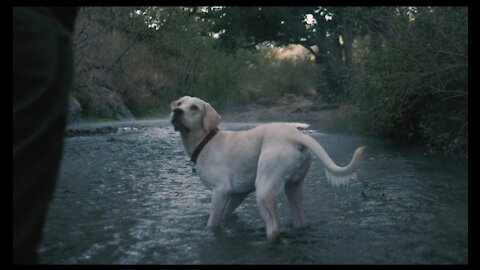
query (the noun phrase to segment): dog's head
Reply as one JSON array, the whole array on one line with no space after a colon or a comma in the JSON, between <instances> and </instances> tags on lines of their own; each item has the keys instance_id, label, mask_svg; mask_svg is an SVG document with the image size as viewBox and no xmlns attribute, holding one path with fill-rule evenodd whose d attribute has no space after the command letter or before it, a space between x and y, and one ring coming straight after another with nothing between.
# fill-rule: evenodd
<instances>
[{"instance_id":1,"label":"dog's head","mask_svg":"<svg viewBox=\"0 0 480 270\"><path fill-rule=\"evenodd\" d=\"M175 131L187 132L203 129L207 132L217 127L222 120L221 116L213 108L210 104L198 98L187 96L181 98L170 103L170 107L172 111L171 116L171 122L173 125Z\"/></svg>"}]
</instances>

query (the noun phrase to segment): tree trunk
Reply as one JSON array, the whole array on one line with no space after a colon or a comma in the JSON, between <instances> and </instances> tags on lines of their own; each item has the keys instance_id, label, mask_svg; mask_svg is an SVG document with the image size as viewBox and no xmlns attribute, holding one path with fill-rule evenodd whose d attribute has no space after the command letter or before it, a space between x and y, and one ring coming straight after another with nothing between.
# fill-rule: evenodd
<instances>
[{"instance_id":1,"label":"tree trunk","mask_svg":"<svg viewBox=\"0 0 480 270\"><path fill-rule=\"evenodd\" d=\"M327 55L321 55L316 58L316 63L320 65L324 66L325 69L322 75L325 77L328 89L322 93L320 93L326 102L330 102L334 101L335 97L337 97L340 92L341 86L339 83L339 78L334 69L332 61L332 58Z\"/></svg>"},{"instance_id":2,"label":"tree trunk","mask_svg":"<svg viewBox=\"0 0 480 270\"><path fill-rule=\"evenodd\" d=\"M332 47L331 43L327 45L326 38L326 29L320 26L314 37L314 41L316 45L318 50L316 51L306 43L299 42L301 43L299 44L306 48L309 52L313 54L315 58L315 62L325 68L321 75L325 78L327 85L327 89L323 89L319 94L324 98L326 102L332 102L339 93L341 93L341 86L339 83L339 78L335 71L334 66L334 59L332 58L332 54L328 54L328 47L332 51L338 51Z\"/></svg>"}]
</instances>

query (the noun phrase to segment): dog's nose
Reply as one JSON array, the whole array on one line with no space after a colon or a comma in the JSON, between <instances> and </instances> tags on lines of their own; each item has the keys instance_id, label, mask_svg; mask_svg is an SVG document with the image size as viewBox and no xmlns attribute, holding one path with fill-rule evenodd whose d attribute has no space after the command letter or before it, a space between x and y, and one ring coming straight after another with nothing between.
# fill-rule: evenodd
<instances>
[{"instance_id":1,"label":"dog's nose","mask_svg":"<svg viewBox=\"0 0 480 270\"><path fill-rule=\"evenodd\" d=\"M173 114L176 115L181 115L185 112L183 110L179 108L175 108L173 111Z\"/></svg>"}]
</instances>

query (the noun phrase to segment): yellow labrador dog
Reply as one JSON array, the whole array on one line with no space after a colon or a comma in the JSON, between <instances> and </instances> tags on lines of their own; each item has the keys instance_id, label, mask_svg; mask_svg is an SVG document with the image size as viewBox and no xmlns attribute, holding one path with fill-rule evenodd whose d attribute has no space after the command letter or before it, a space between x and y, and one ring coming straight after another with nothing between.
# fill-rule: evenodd
<instances>
[{"instance_id":1,"label":"yellow labrador dog","mask_svg":"<svg viewBox=\"0 0 480 270\"><path fill-rule=\"evenodd\" d=\"M339 167L333 162L320 144L311 137L301 132L291 125L283 123L264 124L252 129L244 131L220 131L217 127L222 120L220 116L210 104L198 98L185 96L169 104L172 110L171 119L175 131L179 131L186 153L196 164L198 174L202 182L212 190L212 198L211 209L207 225L209 227L216 227L228 215L233 212L250 192L256 190L256 201L259 212L266 225L266 235L269 240L275 239L279 233L275 212L276 198L284 188L293 216L293 224L295 228L303 227L307 225L303 212L302 195L302 183L311 163L311 151L323 162L328 180L335 184L345 184L351 179L356 177L355 170L361 165L365 145L357 149L354 154L350 164L345 167Z\"/></svg>"}]
</instances>

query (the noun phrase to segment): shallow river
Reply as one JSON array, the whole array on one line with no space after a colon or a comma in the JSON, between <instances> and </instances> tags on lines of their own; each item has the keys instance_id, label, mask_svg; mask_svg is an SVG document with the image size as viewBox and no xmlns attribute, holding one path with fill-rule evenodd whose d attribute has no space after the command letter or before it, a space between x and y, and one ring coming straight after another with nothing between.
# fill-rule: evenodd
<instances>
[{"instance_id":1,"label":"shallow river","mask_svg":"<svg viewBox=\"0 0 480 270\"><path fill-rule=\"evenodd\" d=\"M350 183L348 187L332 187L325 183L326 179L321 162L315 158L305 180L304 193L305 216L310 223L310 228L299 230L292 227L289 207L284 193L278 198L277 213L281 232L279 242L272 244L266 243L264 225L255 207L255 193L250 194L235 212L217 231L205 228L208 217L211 194L193 172L178 135L166 120L140 122L104 124L117 132L66 138L60 176L46 222L43 244L40 249L40 262L50 264L463 264L468 263L468 166L466 160L424 155L420 148L396 146L387 142L366 138L322 133L306 128L301 129L319 141L337 164L346 166L357 146L367 145L365 162L358 174L359 179ZM242 123L222 123L220 129L237 130L251 128L256 124Z\"/></svg>"}]
</instances>

